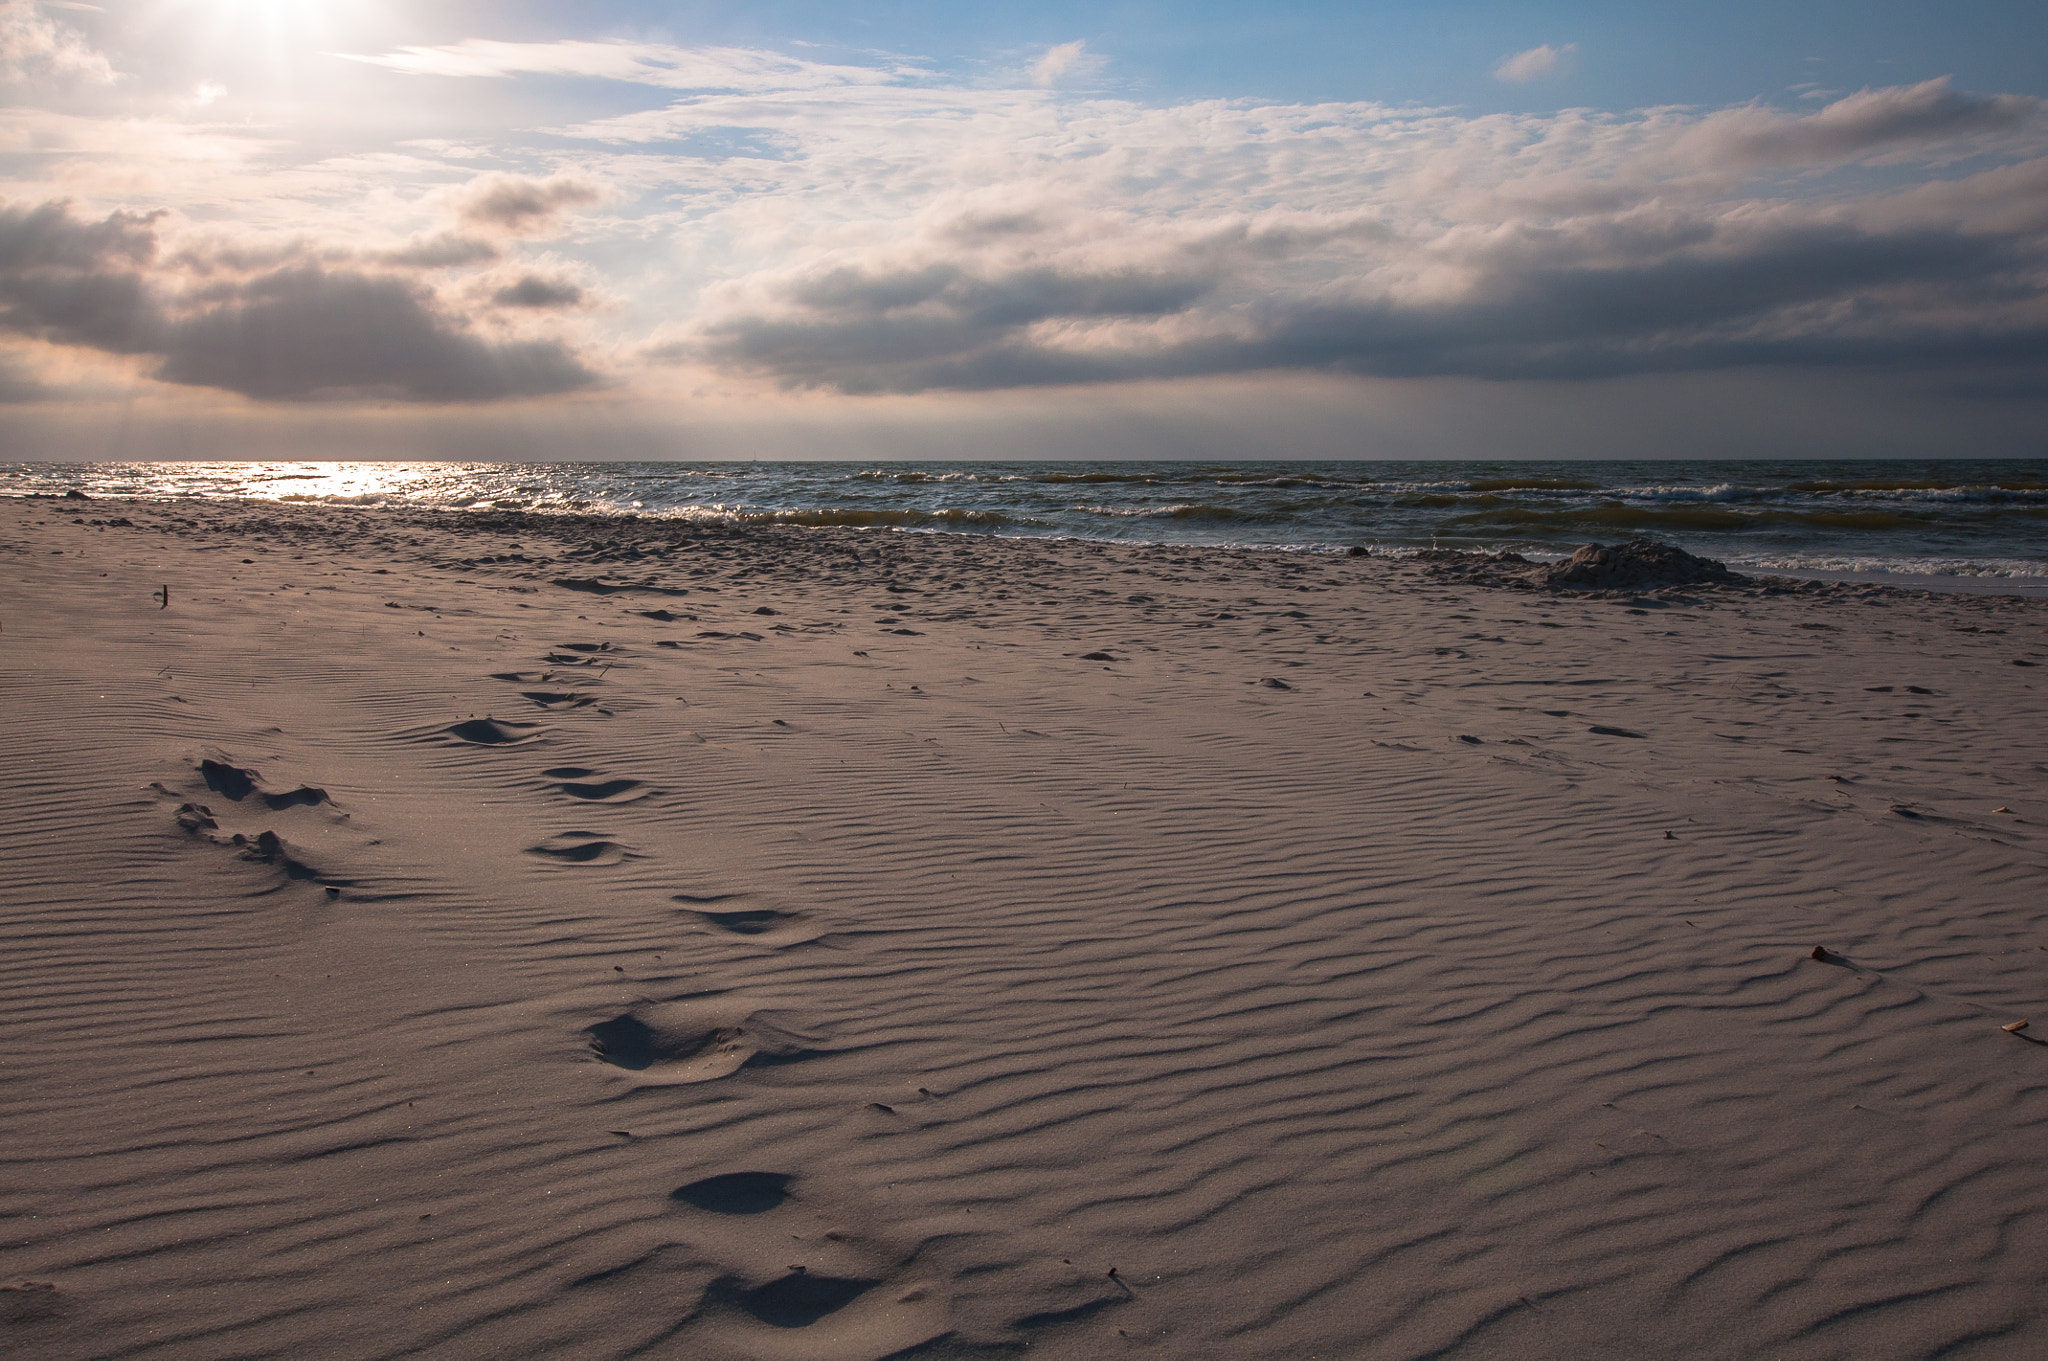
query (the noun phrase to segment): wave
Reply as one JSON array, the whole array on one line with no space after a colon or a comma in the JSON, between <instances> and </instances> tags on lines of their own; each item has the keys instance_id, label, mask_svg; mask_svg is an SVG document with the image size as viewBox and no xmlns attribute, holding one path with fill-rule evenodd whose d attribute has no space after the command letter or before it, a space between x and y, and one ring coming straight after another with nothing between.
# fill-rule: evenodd
<instances>
[{"instance_id":1,"label":"wave","mask_svg":"<svg viewBox=\"0 0 2048 1361\"><path fill-rule=\"evenodd\" d=\"M1512 526L1522 528L1617 528L1646 531L1656 529L1725 532L1796 529L1882 533L1936 528L1940 518L1921 509L1837 508L1798 508L1775 505L1728 508L1709 506L1606 504L1550 510L1509 506L1451 518L1450 524Z\"/></svg>"},{"instance_id":2,"label":"wave","mask_svg":"<svg viewBox=\"0 0 2048 1361\"><path fill-rule=\"evenodd\" d=\"M1696 507L1664 507L1610 503L1551 511L1511 505L1453 517L1445 523L1445 527L1513 527L1527 530L1608 529L1646 530L1655 528L1715 531L1736 531L1757 526L1756 516L1739 511Z\"/></svg>"},{"instance_id":3,"label":"wave","mask_svg":"<svg viewBox=\"0 0 2048 1361\"><path fill-rule=\"evenodd\" d=\"M999 511L965 508L946 509L829 507L770 509L743 509L701 506L656 513L657 518L673 518L737 525L786 525L811 527L896 528L946 528L991 531L1028 522Z\"/></svg>"},{"instance_id":4,"label":"wave","mask_svg":"<svg viewBox=\"0 0 2048 1361\"><path fill-rule=\"evenodd\" d=\"M1270 520L1276 518L1264 513L1205 503L1177 503L1172 505L1144 507L1119 507L1104 505L1078 505L1070 509L1087 514L1111 518L1164 519L1179 521L1208 521L1231 522Z\"/></svg>"},{"instance_id":5,"label":"wave","mask_svg":"<svg viewBox=\"0 0 2048 1361\"><path fill-rule=\"evenodd\" d=\"M1960 491L2013 492L2048 492L2048 483L2033 481L2020 481L1974 484L1921 480L1881 480L1849 481L1815 480L1788 483L1785 489L1802 493L1825 494L1848 492L1924 492L1943 493Z\"/></svg>"},{"instance_id":6,"label":"wave","mask_svg":"<svg viewBox=\"0 0 2048 1361\"><path fill-rule=\"evenodd\" d=\"M1887 557L1859 555L1795 554L1760 554L1728 558L1729 565L1745 571L1822 571L1877 575L1902 575L2019 580L2024 581L2048 580L2048 562L2020 559L1978 559Z\"/></svg>"},{"instance_id":7,"label":"wave","mask_svg":"<svg viewBox=\"0 0 2048 1361\"><path fill-rule=\"evenodd\" d=\"M1600 482L1550 478L1504 478L1475 480L1467 484L1468 489L1475 492L1487 492L1533 490L1561 490L1594 491L1602 489Z\"/></svg>"},{"instance_id":8,"label":"wave","mask_svg":"<svg viewBox=\"0 0 2048 1361\"><path fill-rule=\"evenodd\" d=\"M863 481L915 485L934 482L940 483L955 482L975 482L983 480L979 474L970 472L956 472L934 473L912 470L868 469L852 475L855 479Z\"/></svg>"},{"instance_id":9,"label":"wave","mask_svg":"<svg viewBox=\"0 0 2048 1361\"><path fill-rule=\"evenodd\" d=\"M375 506L389 504L393 498L383 493L330 494L298 493L288 493L271 498L283 503L320 504L351 506Z\"/></svg>"}]
</instances>

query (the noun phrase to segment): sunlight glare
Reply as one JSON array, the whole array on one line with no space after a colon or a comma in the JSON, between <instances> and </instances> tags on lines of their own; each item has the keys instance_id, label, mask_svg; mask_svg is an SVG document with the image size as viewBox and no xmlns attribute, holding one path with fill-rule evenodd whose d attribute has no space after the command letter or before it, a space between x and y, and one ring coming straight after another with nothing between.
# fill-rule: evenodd
<instances>
[{"instance_id":1,"label":"sunlight glare","mask_svg":"<svg viewBox=\"0 0 2048 1361\"><path fill-rule=\"evenodd\" d=\"M316 58L358 39L365 28L373 28L387 7L382 0L160 0L155 13L164 29L184 32L209 58L224 64L254 63L274 69Z\"/></svg>"}]
</instances>

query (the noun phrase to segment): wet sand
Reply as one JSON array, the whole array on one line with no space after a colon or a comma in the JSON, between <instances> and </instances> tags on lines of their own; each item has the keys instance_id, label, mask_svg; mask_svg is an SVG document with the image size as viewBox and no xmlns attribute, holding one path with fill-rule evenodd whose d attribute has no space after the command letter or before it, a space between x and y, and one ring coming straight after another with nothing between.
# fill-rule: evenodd
<instances>
[{"instance_id":1,"label":"wet sand","mask_svg":"<svg viewBox=\"0 0 2048 1361\"><path fill-rule=\"evenodd\" d=\"M1384 558L267 505L0 500L0 1017L0 1354L46 1357L1201 1357L2034 1357L2048 1352L2048 876L2048 601L1805 583L1614 593L1502 589Z\"/></svg>"}]
</instances>

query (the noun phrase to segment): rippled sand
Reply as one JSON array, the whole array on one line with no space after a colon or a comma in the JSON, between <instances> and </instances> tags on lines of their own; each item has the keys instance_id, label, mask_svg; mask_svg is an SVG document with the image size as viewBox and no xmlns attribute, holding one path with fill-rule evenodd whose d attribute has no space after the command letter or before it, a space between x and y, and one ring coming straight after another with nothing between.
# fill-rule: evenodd
<instances>
[{"instance_id":1,"label":"rippled sand","mask_svg":"<svg viewBox=\"0 0 2048 1361\"><path fill-rule=\"evenodd\" d=\"M1486 588L1379 558L301 507L1 500L0 1055L0 1354L43 1357L1104 1357L2034 1357L2048 1352L2048 925L2043 921L2048 603L1813 586L1611 596Z\"/></svg>"}]
</instances>

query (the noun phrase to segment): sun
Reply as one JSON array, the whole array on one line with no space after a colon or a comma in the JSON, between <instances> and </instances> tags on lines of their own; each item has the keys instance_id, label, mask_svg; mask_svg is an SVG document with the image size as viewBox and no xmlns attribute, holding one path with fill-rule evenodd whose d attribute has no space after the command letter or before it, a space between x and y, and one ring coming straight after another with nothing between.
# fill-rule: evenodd
<instances>
[{"instance_id":1,"label":"sun","mask_svg":"<svg viewBox=\"0 0 2048 1361\"><path fill-rule=\"evenodd\" d=\"M156 0L145 27L226 67L259 66L277 72L353 44L377 27L389 11L385 0Z\"/></svg>"}]
</instances>

